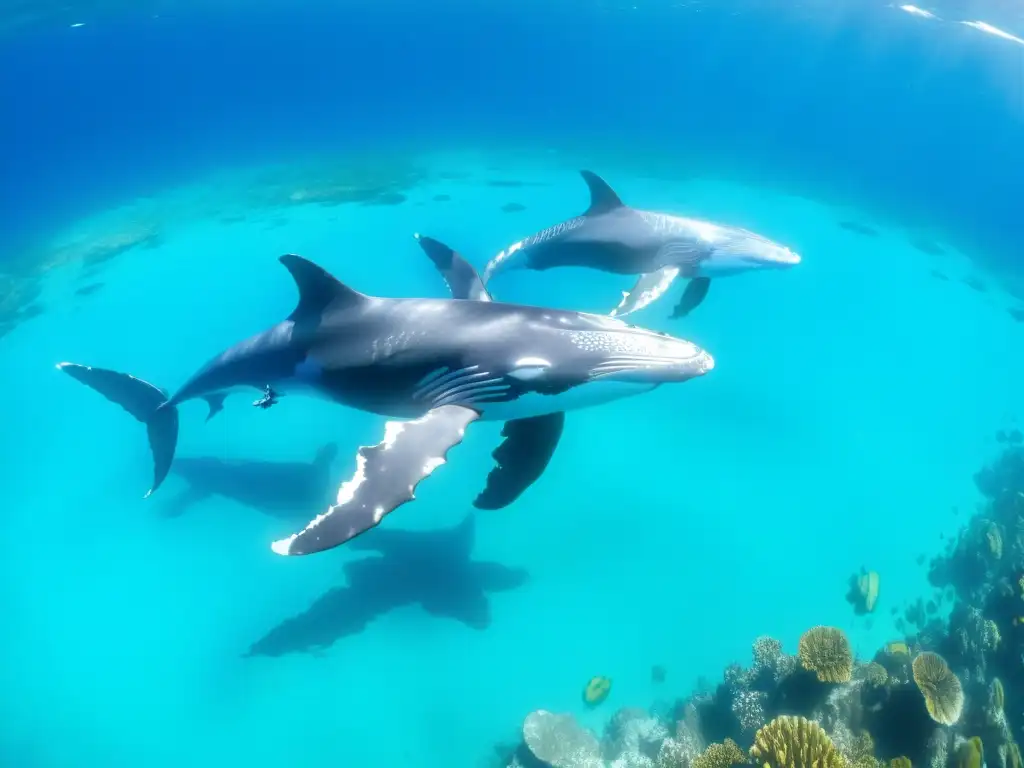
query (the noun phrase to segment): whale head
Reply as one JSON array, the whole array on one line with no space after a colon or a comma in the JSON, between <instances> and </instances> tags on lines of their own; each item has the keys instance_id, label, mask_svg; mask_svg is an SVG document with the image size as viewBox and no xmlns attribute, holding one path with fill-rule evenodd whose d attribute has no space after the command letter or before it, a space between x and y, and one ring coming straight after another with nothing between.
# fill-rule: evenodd
<instances>
[{"instance_id":1,"label":"whale head","mask_svg":"<svg viewBox=\"0 0 1024 768\"><path fill-rule=\"evenodd\" d=\"M699 272L701 276L713 278L755 270L788 268L798 265L801 261L801 257L789 248L752 232L736 228L724 227L717 227L714 237L710 238L709 251L705 259L700 263Z\"/></svg>"},{"instance_id":2,"label":"whale head","mask_svg":"<svg viewBox=\"0 0 1024 768\"><path fill-rule=\"evenodd\" d=\"M649 391L663 384L684 382L704 375L714 368L713 356L693 342L630 325L613 317L549 310L527 310L515 325L515 332L505 335L498 361L488 367L494 372L501 371L503 381L511 383L516 392L515 399L485 404L485 418L525 418L553 412L585 408Z\"/></svg>"}]
</instances>

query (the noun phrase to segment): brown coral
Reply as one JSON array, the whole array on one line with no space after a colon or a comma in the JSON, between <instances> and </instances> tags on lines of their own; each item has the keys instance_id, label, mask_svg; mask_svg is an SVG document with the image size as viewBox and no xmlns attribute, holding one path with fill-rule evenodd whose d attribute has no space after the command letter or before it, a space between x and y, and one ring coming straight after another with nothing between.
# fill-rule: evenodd
<instances>
[{"instance_id":1,"label":"brown coral","mask_svg":"<svg viewBox=\"0 0 1024 768\"><path fill-rule=\"evenodd\" d=\"M904 756L893 758L890 762L890 768L912 768L912 765L910 759Z\"/></svg>"},{"instance_id":2,"label":"brown coral","mask_svg":"<svg viewBox=\"0 0 1024 768\"><path fill-rule=\"evenodd\" d=\"M946 725L952 725L959 720L964 704L964 696L960 680L949 668L945 660L937 654L930 652L923 652L914 659L912 666L913 678L924 697L927 710L934 721Z\"/></svg>"},{"instance_id":3,"label":"brown coral","mask_svg":"<svg viewBox=\"0 0 1024 768\"><path fill-rule=\"evenodd\" d=\"M958 749L955 763L957 768L982 768L984 764L984 754L982 742L979 737L971 737L962 743Z\"/></svg>"},{"instance_id":4,"label":"brown coral","mask_svg":"<svg viewBox=\"0 0 1024 768\"><path fill-rule=\"evenodd\" d=\"M857 671L858 678L864 681L867 685L877 687L884 686L888 680L888 673L884 666L874 661L872 661L859 667Z\"/></svg>"},{"instance_id":5,"label":"brown coral","mask_svg":"<svg viewBox=\"0 0 1024 768\"><path fill-rule=\"evenodd\" d=\"M847 637L841 630L832 627L818 626L806 631L798 642L798 658L805 669L815 672L819 681L830 683L844 683L852 680L853 664L853 653Z\"/></svg>"},{"instance_id":6,"label":"brown coral","mask_svg":"<svg viewBox=\"0 0 1024 768\"><path fill-rule=\"evenodd\" d=\"M750 751L750 757L765 768L847 768L846 762L824 730L820 725L803 717L781 716L761 728L757 733Z\"/></svg>"},{"instance_id":7,"label":"brown coral","mask_svg":"<svg viewBox=\"0 0 1024 768\"><path fill-rule=\"evenodd\" d=\"M731 766L746 762L747 757L741 748L731 739L726 739L724 743L711 744L703 753L695 758L692 763L692 768L731 768Z\"/></svg>"},{"instance_id":8,"label":"brown coral","mask_svg":"<svg viewBox=\"0 0 1024 768\"><path fill-rule=\"evenodd\" d=\"M994 678L991 687L991 695L993 708L997 712L1003 712L1005 705L1005 694L1004 687L1001 680L998 678Z\"/></svg>"}]
</instances>

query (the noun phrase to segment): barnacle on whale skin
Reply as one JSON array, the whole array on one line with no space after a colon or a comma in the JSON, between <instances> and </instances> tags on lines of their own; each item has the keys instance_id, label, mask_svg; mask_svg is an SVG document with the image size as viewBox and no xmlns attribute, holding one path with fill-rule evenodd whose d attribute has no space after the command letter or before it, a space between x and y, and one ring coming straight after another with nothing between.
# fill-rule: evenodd
<instances>
[{"instance_id":1,"label":"barnacle on whale skin","mask_svg":"<svg viewBox=\"0 0 1024 768\"><path fill-rule=\"evenodd\" d=\"M817 723L803 717L783 715L775 719L760 729L755 736L754 743L750 750L750 756L758 764L766 768L848 768L847 763L822 727Z\"/></svg>"},{"instance_id":2,"label":"barnacle on whale skin","mask_svg":"<svg viewBox=\"0 0 1024 768\"><path fill-rule=\"evenodd\" d=\"M853 670L853 653L847 637L841 630L832 627L816 626L804 633L799 640L798 651L799 660L805 669L815 672L819 681L829 683L843 683L851 681Z\"/></svg>"},{"instance_id":3,"label":"barnacle on whale skin","mask_svg":"<svg viewBox=\"0 0 1024 768\"><path fill-rule=\"evenodd\" d=\"M962 712L964 703L964 694L959 678L952 672L944 659L937 654L930 652L923 652L914 659L912 669L914 681L924 697L927 710L932 719L941 724L952 725L958 721Z\"/></svg>"}]
</instances>

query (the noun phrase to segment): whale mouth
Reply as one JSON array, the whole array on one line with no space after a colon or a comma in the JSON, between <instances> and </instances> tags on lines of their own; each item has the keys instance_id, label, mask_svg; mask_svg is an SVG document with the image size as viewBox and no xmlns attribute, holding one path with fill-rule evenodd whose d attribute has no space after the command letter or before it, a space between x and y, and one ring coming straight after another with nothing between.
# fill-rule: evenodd
<instances>
[{"instance_id":1,"label":"whale mouth","mask_svg":"<svg viewBox=\"0 0 1024 768\"><path fill-rule=\"evenodd\" d=\"M589 372L589 379L594 380L610 378L614 380L655 383L682 381L704 375L713 369L715 365L713 357L704 350L697 350L695 354L686 357L660 356L619 356L602 361Z\"/></svg>"}]
</instances>

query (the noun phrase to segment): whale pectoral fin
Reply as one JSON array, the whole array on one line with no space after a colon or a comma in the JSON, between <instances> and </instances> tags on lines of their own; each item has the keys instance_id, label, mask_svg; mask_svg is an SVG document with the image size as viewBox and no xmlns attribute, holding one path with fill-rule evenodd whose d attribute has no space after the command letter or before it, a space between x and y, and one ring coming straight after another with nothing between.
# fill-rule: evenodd
<instances>
[{"instance_id":1,"label":"whale pectoral fin","mask_svg":"<svg viewBox=\"0 0 1024 768\"><path fill-rule=\"evenodd\" d=\"M474 501L474 506L480 509L494 510L504 508L514 501L539 478L546 468L557 446L563 430L565 419L564 411L547 415L508 421L502 430L503 442L492 454L498 465L488 474L486 487Z\"/></svg>"},{"instance_id":2,"label":"whale pectoral fin","mask_svg":"<svg viewBox=\"0 0 1024 768\"><path fill-rule=\"evenodd\" d=\"M680 272L680 268L676 266L665 266L658 270L641 275L630 292L624 292L623 298L619 304L609 315L613 316L623 316L629 314L645 307L653 302L666 292Z\"/></svg>"},{"instance_id":3,"label":"whale pectoral fin","mask_svg":"<svg viewBox=\"0 0 1024 768\"><path fill-rule=\"evenodd\" d=\"M209 407L209 411L205 420L208 422L224 408L226 393L213 393L202 397L203 400L206 401Z\"/></svg>"},{"instance_id":4,"label":"whale pectoral fin","mask_svg":"<svg viewBox=\"0 0 1024 768\"><path fill-rule=\"evenodd\" d=\"M459 254L448 246L435 239L423 236L417 233L415 237L420 246L432 261L448 285L453 298L481 301L492 301L491 297L474 267Z\"/></svg>"},{"instance_id":5,"label":"whale pectoral fin","mask_svg":"<svg viewBox=\"0 0 1024 768\"><path fill-rule=\"evenodd\" d=\"M690 280L679 301L673 310L671 317L674 319L684 317L690 312L702 303L708 292L711 280L706 277L698 277Z\"/></svg>"},{"instance_id":6,"label":"whale pectoral fin","mask_svg":"<svg viewBox=\"0 0 1024 768\"><path fill-rule=\"evenodd\" d=\"M355 475L339 487L336 500L325 512L314 519L300 532L272 543L273 552L283 555L306 555L333 548L378 525L385 516L403 504L414 499L414 490L419 483L445 462L448 450L462 441L466 427L481 417L477 411L458 405L445 405L433 409L419 419L404 422L390 421L386 423L384 439L378 445L359 447Z\"/></svg>"}]
</instances>

